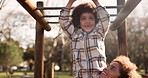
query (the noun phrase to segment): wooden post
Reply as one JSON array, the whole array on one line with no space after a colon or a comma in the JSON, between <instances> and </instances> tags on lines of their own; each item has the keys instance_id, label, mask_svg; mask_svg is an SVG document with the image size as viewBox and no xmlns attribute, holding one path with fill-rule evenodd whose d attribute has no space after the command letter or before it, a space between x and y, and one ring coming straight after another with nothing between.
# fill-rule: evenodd
<instances>
[{"instance_id":1,"label":"wooden post","mask_svg":"<svg viewBox=\"0 0 148 78\"><path fill-rule=\"evenodd\" d=\"M127 33L126 28L126 23L125 19L121 25L120 23L118 30L117 29L118 39L118 55L126 55L127 56L128 55L127 48L127 38L126 34L127 36L126 31ZM124 5L125 1L126 0L117 0L117 5ZM121 10L118 8L117 11L118 12Z\"/></svg>"},{"instance_id":2,"label":"wooden post","mask_svg":"<svg viewBox=\"0 0 148 78\"><path fill-rule=\"evenodd\" d=\"M50 62L47 62L45 72L45 78L54 78L54 63Z\"/></svg>"},{"instance_id":3,"label":"wooden post","mask_svg":"<svg viewBox=\"0 0 148 78\"><path fill-rule=\"evenodd\" d=\"M47 21L43 18L43 16L40 11L36 9L36 7L29 1L31 0L17 0L28 12L42 27L46 30L49 31L51 30L50 26L49 26Z\"/></svg>"},{"instance_id":4,"label":"wooden post","mask_svg":"<svg viewBox=\"0 0 148 78\"><path fill-rule=\"evenodd\" d=\"M35 63L34 74L34 78L44 78L43 74L44 76L44 62L43 58L44 54L44 45L43 47L44 43L44 30L38 22L36 22L36 33L35 48ZM39 7L43 7L43 2L37 2L37 6ZM42 13L44 12L42 11L41 11Z\"/></svg>"}]
</instances>

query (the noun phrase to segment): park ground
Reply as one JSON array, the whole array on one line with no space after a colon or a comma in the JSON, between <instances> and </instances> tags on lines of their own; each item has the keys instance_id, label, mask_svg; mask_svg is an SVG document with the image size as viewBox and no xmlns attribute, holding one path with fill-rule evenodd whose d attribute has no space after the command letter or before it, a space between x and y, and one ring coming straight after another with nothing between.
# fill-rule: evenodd
<instances>
[{"instance_id":1,"label":"park ground","mask_svg":"<svg viewBox=\"0 0 148 78\"><path fill-rule=\"evenodd\" d=\"M73 78L70 74L69 72L55 72L54 74L54 78ZM11 78L23 78L24 72L14 72ZM0 78L9 78L7 77L5 72L0 72ZM32 76L33 76L33 72L27 72L27 75Z\"/></svg>"},{"instance_id":2,"label":"park ground","mask_svg":"<svg viewBox=\"0 0 148 78\"><path fill-rule=\"evenodd\" d=\"M54 78L73 78L71 74L70 76L70 72L55 72L54 74ZM19 72L14 72L12 76L10 77L13 78L23 78L24 74L25 73L27 72L25 72L21 72L23 71ZM0 78L9 78L7 77L5 72L0 72ZM28 72L27 73L28 76L32 76L32 78L34 74L32 73L34 72ZM140 72L140 74L144 74L144 70L140 70L139 74ZM144 77L142 78L146 78L148 77Z\"/></svg>"}]
</instances>

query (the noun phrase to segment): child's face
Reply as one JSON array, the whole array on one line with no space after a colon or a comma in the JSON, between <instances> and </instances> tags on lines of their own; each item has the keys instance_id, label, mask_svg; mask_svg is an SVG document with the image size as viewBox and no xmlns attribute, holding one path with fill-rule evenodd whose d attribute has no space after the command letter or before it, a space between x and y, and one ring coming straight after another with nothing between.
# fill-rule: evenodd
<instances>
[{"instance_id":1,"label":"child's face","mask_svg":"<svg viewBox=\"0 0 148 78\"><path fill-rule=\"evenodd\" d=\"M82 15L80 17L80 27L86 32L91 32L95 26L95 18L93 14L91 13L82 13Z\"/></svg>"}]
</instances>

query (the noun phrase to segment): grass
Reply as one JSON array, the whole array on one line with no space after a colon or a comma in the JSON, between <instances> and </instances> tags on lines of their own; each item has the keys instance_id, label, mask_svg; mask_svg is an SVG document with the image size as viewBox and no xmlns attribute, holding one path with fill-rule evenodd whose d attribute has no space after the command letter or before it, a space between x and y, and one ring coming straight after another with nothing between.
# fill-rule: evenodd
<instances>
[{"instance_id":1,"label":"grass","mask_svg":"<svg viewBox=\"0 0 148 78\"><path fill-rule=\"evenodd\" d=\"M10 77L13 78L22 78L22 77L24 74L24 72L14 72L12 76ZM8 75L7 77L5 72L0 72L0 78L8 78ZM32 75L33 77L33 72L27 72L28 75Z\"/></svg>"},{"instance_id":2,"label":"grass","mask_svg":"<svg viewBox=\"0 0 148 78\"><path fill-rule=\"evenodd\" d=\"M70 75L70 72L55 72L54 74L54 78L72 78L74 77ZM22 78L22 77L24 74L24 72L14 72L12 77L10 78ZM7 77L5 72L0 72L0 78L9 78ZM29 75L33 76L35 74L32 72L27 72L27 75ZM139 74L144 74L144 70L140 70Z\"/></svg>"},{"instance_id":3,"label":"grass","mask_svg":"<svg viewBox=\"0 0 148 78\"><path fill-rule=\"evenodd\" d=\"M139 74L145 74L145 70L141 70L140 69Z\"/></svg>"},{"instance_id":4,"label":"grass","mask_svg":"<svg viewBox=\"0 0 148 78\"><path fill-rule=\"evenodd\" d=\"M54 75L55 73L54 77L57 78L73 78L73 76L69 74L71 73L69 72L55 72Z\"/></svg>"},{"instance_id":5,"label":"grass","mask_svg":"<svg viewBox=\"0 0 148 78\"><path fill-rule=\"evenodd\" d=\"M55 73L54 78L73 78L70 74L69 72L55 72L54 75ZM22 77L24 74L24 72L14 72L11 78L22 78ZM7 77L5 72L0 72L0 78L9 78ZM33 76L34 75L33 72L27 72L27 75L29 75Z\"/></svg>"}]
</instances>

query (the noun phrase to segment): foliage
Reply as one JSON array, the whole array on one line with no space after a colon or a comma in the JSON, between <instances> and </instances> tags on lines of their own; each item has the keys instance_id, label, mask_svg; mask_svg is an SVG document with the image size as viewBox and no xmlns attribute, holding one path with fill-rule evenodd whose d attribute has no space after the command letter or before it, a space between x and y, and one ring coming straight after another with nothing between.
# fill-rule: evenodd
<instances>
[{"instance_id":1,"label":"foliage","mask_svg":"<svg viewBox=\"0 0 148 78\"><path fill-rule=\"evenodd\" d=\"M140 69L144 69L146 70L145 73L148 73L147 71L148 69L148 61L147 63L148 57L148 46L147 48L148 44L148 18L137 18L133 17L135 18L128 18L127 21L127 39L128 47L127 45L128 49L128 55L130 58L132 62L136 63L136 64L139 68ZM109 32L106 38L105 43L106 47L107 63L110 63L112 59L113 60L117 55L118 49L117 32L111 31L110 31Z\"/></svg>"},{"instance_id":2,"label":"foliage","mask_svg":"<svg viewBox=\"0 0 148 78\"><path fill-rule=\"evenodd\" d=\"M67 37L62 37L64 36L60 35L55 38L49 38L45 39L45 58L47 61L54 62L58 65L60 66L61 70L63 70L64 69L65 71L67 67L69 70L70 67L68 66L72 66L71 63L71 54L70 56L71 52L70 54L71 50L70 52L71 48L70 50L71 45L70 47L70 42Z\"/></svg>"},{"instance_id":3,"label":"foliage","mask_svg":"<svg viewBox=\"0 0 148 78\"><path fill-rule=\"evenodd\" d=\"M16 11L12 10L14 11L9 12L5 14L6 16L1 17L0 22L1 26L0 27L0 41L12 41L13 39L19 41L20 44L22 44L22 42L26 41L26 43L33 43L33 41L30 36L30 33L26 32L21 32L26 30L29 31L33 28L34 28L35 25L34 24L35 21L27 14L25 14L21 11L20 11L16 13Z\"/></svg>"},{"instance_id":4,"label":"foliage","mask_svg":"<svg viewBox=\"0 0 148 78\"><path fill-rule=\"evenodd\" d=\"M35 49L33 48L29 48L29 46L26 50L26 51L25 53L24 51L23 60L28 62L29 66L29 70L31 71L33 67L34 63L34 55Z\"/></svg>"},{"instance_id":5,"label":"foliage","mask_svg":"<svg viewBox=\"0 0 148 78\"><path fill-rule=\"evenodd\" d=\"M117 39L116 32L109 32L106 37L105 42L105 50L107 58L107 62L108 64L116 57L118 52L117 51L118 47L118 43Z\"/></svg>"},{"instance_id":6,"label":"foliage","mask_svg":"<svg viewBox=\"0 0 148 78\"><path fill-rule=\"evenodd\" d=\"M128 29L128 33L129 37L128 40L129 46L128 48L129 52L129 56L132 60L134 62L138 65L137 66L142 69L143 68L146 70L148 70L148 61L147 63L148 57L148 46L147 48L148 44L148 18L142 18L134 19L136 18L132 18L128 19L129 23L128 21L128 27L129 25ZM145 73L148 73L148 71L145 71Z\"/></svg>"},{"instance_id":7,"label":"foliage","mask_svg":"<svg viewBox=\"0 0 148 78\"><path fill-rule=\"evenodd\" d=\"M20 46L18 46L13 43L9 42L10 43L6 42L0 42L0 65L7 66L15 65L19 64L22 60L22 57L23 53L21 49L18 47Z\"/></svg>"},{"instance_id":8,"label":"foliage","mask_svg":"<svg viewBox=\"0 0 148 78\"><path fill-rule=\"evenodd\" d=\"M34 55L35 49L33 48L29 48L29 46L26 50L26 52L24 52L23 59L24 61L33 60L34 60Z\"/></svg>"}]
</instances>

